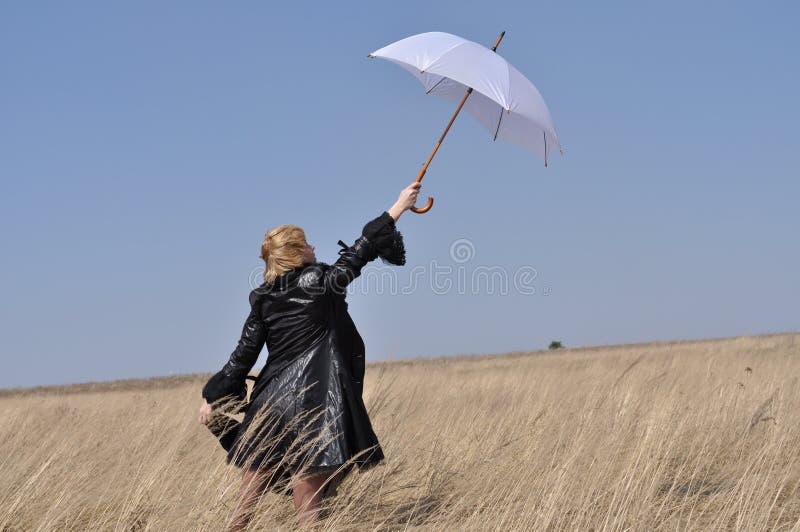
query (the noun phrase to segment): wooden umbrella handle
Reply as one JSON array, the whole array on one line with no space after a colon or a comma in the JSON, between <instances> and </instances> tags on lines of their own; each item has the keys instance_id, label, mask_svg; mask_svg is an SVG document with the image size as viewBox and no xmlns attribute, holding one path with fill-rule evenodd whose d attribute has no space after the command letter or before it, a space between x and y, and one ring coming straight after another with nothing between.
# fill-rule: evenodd
<instances>
[{"instance_id":1,"label":"wooden umbrella handle","mask_svg":"<svg viewBox=\"0 0 800 532\"><path fill-rule=\"evenodd\" d=\"M470 86L467 91L436 145L417 177L415 182L421 182L433 158L437 152L449 130L473 90ZM434 200L433 197L429 197L425 206L421 208L411 207L411 211L418 214L422 214L427 212L432 208ZM495 52L503 37L504 37L505 31L503 31L498 38L493 46L492 51Z\"/></svg>"},{"instance_id":2,"label":"wooden umbrella handle","mask_svg":"<svg viewBox=\"0 0 800 532\"><path fill-rule=\"evenodd\" d=\"M415 213L422 214L428 212L432 207L434 201L434 197L428 197L427 204L423 207L419 208L412 206L410 210ZM420 182L426 173L427 165L421 170L416 179L416 182Z\"/></svg>"}]
</instances>

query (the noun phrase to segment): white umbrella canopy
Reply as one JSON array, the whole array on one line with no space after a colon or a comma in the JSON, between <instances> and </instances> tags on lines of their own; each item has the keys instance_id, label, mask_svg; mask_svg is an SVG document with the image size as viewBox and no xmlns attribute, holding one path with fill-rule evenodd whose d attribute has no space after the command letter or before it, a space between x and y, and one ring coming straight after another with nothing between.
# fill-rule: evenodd
<instances>
[{"instance_id":1,"label":"white umbrella canopy","mask_svg":"<svg viewBox=\"0 0 800 532\"><path fill-rule=\"evenodd\" d=\"M476 118L492 135L494 139L504 139L528 149L544 160L546 166L550 155L561 148L550 113L538 89L512 65L495 52L483 46L458 36L442 32L429 32L408 37L390 44L371 53L367 57L386 59L402 67L416 77L424 86L426 93L436 95L456 103L461 102L467 90L472 87L473 92L464 105L464 109Z\"/></svg>"}]
</instances>

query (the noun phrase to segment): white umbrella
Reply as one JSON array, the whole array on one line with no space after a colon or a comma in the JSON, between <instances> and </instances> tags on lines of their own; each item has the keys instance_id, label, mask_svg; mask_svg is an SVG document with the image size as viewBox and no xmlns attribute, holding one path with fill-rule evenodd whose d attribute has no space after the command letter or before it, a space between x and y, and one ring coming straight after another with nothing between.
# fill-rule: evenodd
<instances>
[{"instance_id":1,"label":"white umbrella","mask_svg":"<svg viewBox=\"0 0 800 532\"><path fill-rule=\"evenodd\" d=\"M402 67L416 77L424 86L427 94L433 94L460 104L428 160L417 178L419 182L460 110L464 108L491 132L494 140L505 139L528 149L543 159L546 167L550 154L560 146L550 113L541 95L534 85L512 65L494 52L506 32L502 33L491 50L455 35L441 32L429 32L412 36L392 43L368 55L368 57L386 59ZM417 213L428 212L434 200L429 198L427 206L413 209Z\"/></svg>"}]
</instances>

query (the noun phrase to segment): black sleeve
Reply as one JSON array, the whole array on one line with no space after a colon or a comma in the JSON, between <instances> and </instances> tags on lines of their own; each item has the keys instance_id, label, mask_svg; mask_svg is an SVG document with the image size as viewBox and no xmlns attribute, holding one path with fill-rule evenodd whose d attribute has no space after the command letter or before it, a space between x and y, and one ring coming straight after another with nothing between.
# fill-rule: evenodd
<instances>
[{"instance_id":1,"label":"black sleeve","mask_svg":"<svg viewBox=\"0 0 800 532\"><path fill-rule=\"evenodd\" d=\"M250 295L251 309L245 321L240 338L236 347L230 356L228 361L219 372L212 376L202 390L202 395L209 404L221 398L231 395L237 398L244 399L246 392L245 378L257 360L266 339L266 326L261 318L257 303L252 291Z\"/></svg>"},{"instance_id":2,"label":"black sleeve","mask_svg":"<svg viewBox=\"0 0 800 532\"><path fill-rule=\"evenodd\" d=\"M404 242L401 233L397 230L394 219L385 210L381 215L367 223L362 230L362 235L374 244L375 252L381 259L384 263L401 266L405 264L406 260Z\"/></svg>"},{"instance_id":3,"label":"black sleeve","mask_svg":"<svg viewBox=\"0 0 800 532\"><path fill-rule=\"evenodd\" d=\"M405 250L402 236L396 228L394 220L385 210L381 215L367 223L353 245L348 247L340 241L342 248L339 252L340 257L324 273L324 284L325 288L342 294L349 283L359 276L363 267L369 262L379 257L386 263L397 265L405 265Z\"/></svg>"}]
</instances>

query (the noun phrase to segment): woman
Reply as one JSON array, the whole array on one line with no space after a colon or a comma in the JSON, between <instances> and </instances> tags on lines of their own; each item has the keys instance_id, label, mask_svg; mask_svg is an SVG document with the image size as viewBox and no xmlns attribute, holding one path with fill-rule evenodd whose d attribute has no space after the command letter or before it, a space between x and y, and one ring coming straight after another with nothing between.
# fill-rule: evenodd
<instances>
[{"instance_id":1,"label":"woman","mask_svg":"<svg viewBox=\"0 0 800 532\"><path fill-rule=\"evenodd\" d=\"M204 385L199 421L207 426L210 422L228 453L226 461L244 469L243 482L231 530L243 530L252 516L252 510L264 490L290 484L301 526L317 520L322 486L334 474L349 470L351 466L365 467L381 462L383 454L361 398L364 372L364 344L347 310L345 287L356 278L367 263L378 257L391 264L402 265L406 262L403 238L394 225L400 216L415 204L421 184L415 182L404 189L392 207L364 226L361 236L349 247L340 241L340 257L332 264L318 263L302 229L292 225L282 225L268 231L262 244L261 257L265 262L264 283L249 293L251 310L245 322L240 340L225 366ZM256 379L241 426L226 417L227 423L217 423L221 418L219 404L231 405L230 399L243 400L246 394L245 380L265 343L269 351L268 360Z\"/></svg>"}]
</instances>

